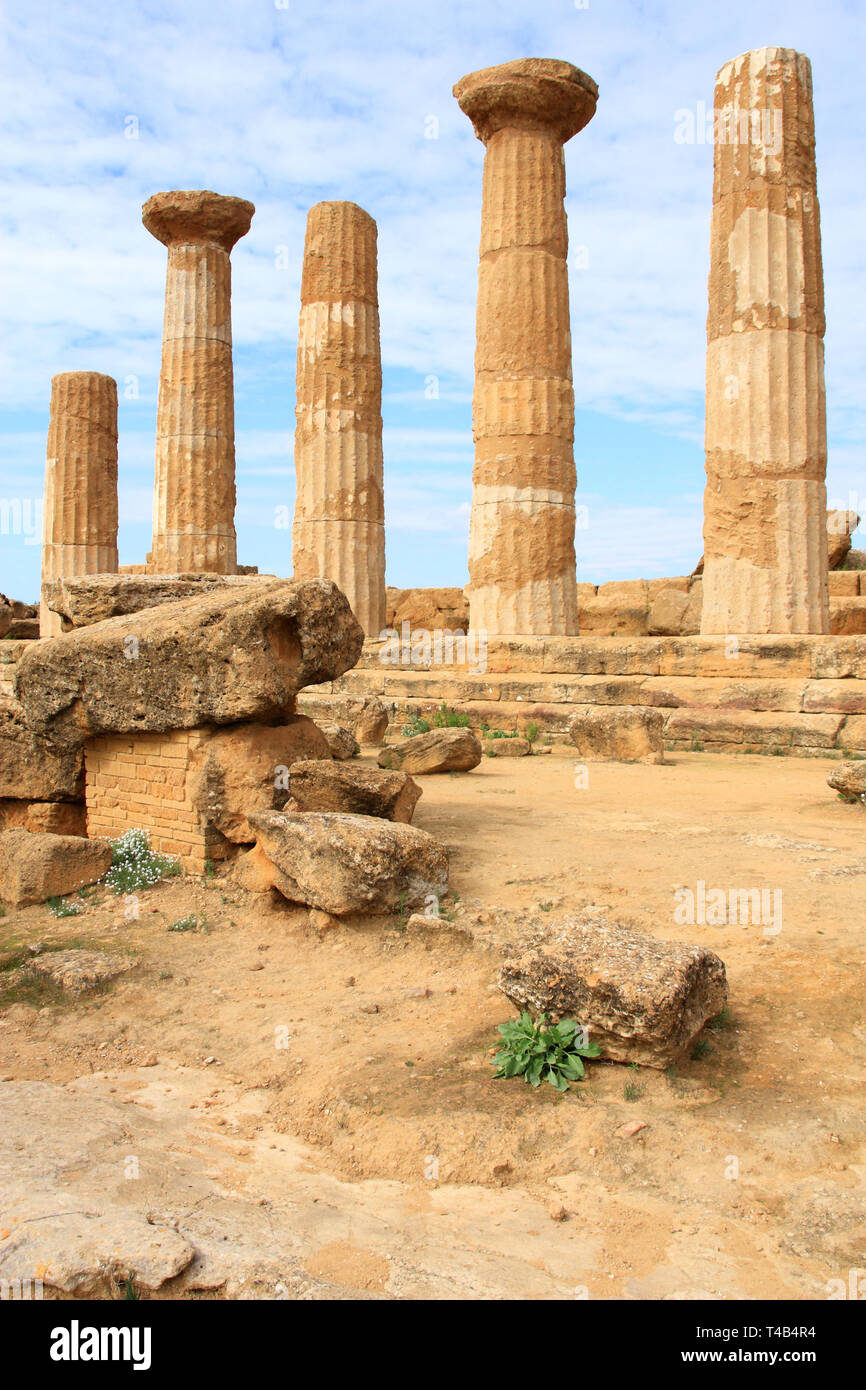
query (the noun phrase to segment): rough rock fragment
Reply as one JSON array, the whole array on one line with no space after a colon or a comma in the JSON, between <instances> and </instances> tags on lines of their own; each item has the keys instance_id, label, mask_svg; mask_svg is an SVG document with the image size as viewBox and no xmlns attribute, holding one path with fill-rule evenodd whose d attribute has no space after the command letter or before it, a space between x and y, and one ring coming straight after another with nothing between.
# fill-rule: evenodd
<instances>
[{"instance_id":1,"label":"rough rock fragment","mask_svg":"<svg viewBox=\"0 0 866 1390\"><path fill-rule=\"evenodd\" d=\"M629 926L599 917L565 917L538 930L508 953L499 976L499 987L518 1008L551 1015L552 1019L573 1018L588 1031L589 1039L601 1046L603 1059L665 1068L677 1060L708 1021L719 1015L727 1000L726 970L720 958L706 948L656 939Z\"/></svg>"}]
</instances>

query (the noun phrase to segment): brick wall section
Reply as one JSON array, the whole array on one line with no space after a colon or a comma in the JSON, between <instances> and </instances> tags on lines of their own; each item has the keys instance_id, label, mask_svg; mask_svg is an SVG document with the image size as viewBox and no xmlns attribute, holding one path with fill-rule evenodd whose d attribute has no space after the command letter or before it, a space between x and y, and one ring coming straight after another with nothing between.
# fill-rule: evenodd
<instances>
[{"instance_id":1,"label":"brick wall section","mask_svg":"<svg viewBox=\"0 0 866 1390\"><path fill-rule=\"evenodd\" d=\"M188 784L192 753L209 737L209 729L105 736L88 742L85 751L87 827L88 836L114 839L130 828L149 829L153 850L180 857L187 872L203 874L206 860L215 857L219 850L206 833L189 799Z\"/></svg>"}]
</instances>

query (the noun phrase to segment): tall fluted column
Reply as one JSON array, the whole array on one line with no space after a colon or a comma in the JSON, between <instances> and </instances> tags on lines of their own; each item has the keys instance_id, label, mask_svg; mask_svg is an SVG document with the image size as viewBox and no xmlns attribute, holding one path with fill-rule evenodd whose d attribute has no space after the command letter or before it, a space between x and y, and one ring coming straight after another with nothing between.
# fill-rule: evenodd
<instances>
[{"instance_id":1,"label":"tall fluted column","mask_svg":"<svg viewBox=\"0 0 866 1390\"><path fill-rule=\"evenodd\" d=\"M111 377L94 372L70 372L57 375L52 381L43 510L42 583L52 579L118 571L118 439L117 422L118 402L116 382ZM61 633L61 618L40 602L40 637L52 637Z\"/></svg>"},{"instance_id":2,"label":"tall fluted column","mask_svg":"<svg viewBox=\"0 0 866 1390\"><path fill-rule=\"evenodd\" d=\"M525 58L469 74L455 85L454 94L485 146L473 411L475 447L469 557L471 629L499 635L569 635L577 632L573 435L574 417L567 266L564 143L587 124L595 112L598 90L591 78L565 61Z\"/></svg>"},{"instance_id":3,"label":"tall fluted column","mask_svg":"<svg viewBox=\"0 0 866 1390\"><path fill-rule=\"evenodd\" d=\"M741 55L718 71L714 98L716 133L709 294L706 411L706 470L702 634L819 633L828 632L826 505L826 421L823 362L824 306L810 62L805 56L787 48L764 48Z\"/></svg>"},{"instance_id":4,"label":"tall fluted column","mask_svg":"<svg viewBox=\"0 0 866 1390\"><path fill-rule=\"evenodd\" d=\"M296 578L324 577L333 580L345 594L366 635L376 638L385 626L386 612L381 390L382 386L377 285L377 226L365 211L351 202L323 202L310 209L306 230L297 361L297 390L295 448L296 498L293 531L293 565Z\"/></svg>"},{"instance_id":5,"label":"tall fluted column","mask_svg":"<svg viewBox=\"0 0 866 1390\"><path fill-rule=\"evenodd\" d=\"M206 191L174 191L155 194L142 206L143 225L168 248L162 360L158 401L153 539L150 567L156 572L175 573L185 571L236 572L234 408L231 321L231 248L249 229L254 210L251 202Z\"/></svg>"}]
</instances>

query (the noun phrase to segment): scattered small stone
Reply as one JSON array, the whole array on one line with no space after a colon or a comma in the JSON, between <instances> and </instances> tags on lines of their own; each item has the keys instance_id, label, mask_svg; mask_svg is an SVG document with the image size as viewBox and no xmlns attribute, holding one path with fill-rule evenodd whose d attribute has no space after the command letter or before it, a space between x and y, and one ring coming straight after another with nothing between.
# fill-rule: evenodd
<instances>
[{"instance_id":1,"label":"scattered small stone","mask_svg":"<svg viewBox=\"0 0 866 1390\"><path fill-rule=\"evenodd\" d=\"M633 1120L623 1125L616 1130L616 1136L623 1138L628 1138L633 1137L640 1132L648 1127L646 1122L639 1120Z\"/></svg>"},{"instance_id":2,"label":"scattered small stone","mask_svg":"<svg viewBox=\"0 0 866 1390\"><path fill-rule=\"evenodd\" d=\"M360 1010L365 1013L374 1014L379 1012L379 1005L375 1003L367 1003L360 1006Z\"/></svg>"},{"instance_id":3,"label":"scattered small stone","mask_svg":"<svg viewBox=\"0 0 866 1390\"><path fill-rule=\"evenodd\" d=\"M404 991L405 998L426 998L431 996L433 992L429 987L413 987Z\"/></svg>"},{"instance_id":4,"label":"scattered small stone","mask_svg":"<svg viewBox=\"0 0 866 1390\"><path fill-rule=\"evenodd\" d=\"M255 962L248 967L250 971L260 971L264 969L263 963L259 962Z\"/></svg>"},{"instance_id":5,"label":"scattered small stone","mask_svg":"<svg viewBox=\"0 0 866 1390\"><path fill-rule=\"evenodd\" d=\"M552 1202L548 1207L548 1213L551 1219L558 1222L566 1220L569 1214L566 1208L560 1203Z\"/></svg>"},{"instance_id":6,"label":"scattered small stone","mask_svg":"<svg viewBox=\"0 0 866 1390\"><path fill-rule=\"evenodd\" d=\"M206 1058L205 1057L203 1065L207 1066L214 1064L216 1060L214 1056L210 1056Z\"/></svg>"}]
</instances>

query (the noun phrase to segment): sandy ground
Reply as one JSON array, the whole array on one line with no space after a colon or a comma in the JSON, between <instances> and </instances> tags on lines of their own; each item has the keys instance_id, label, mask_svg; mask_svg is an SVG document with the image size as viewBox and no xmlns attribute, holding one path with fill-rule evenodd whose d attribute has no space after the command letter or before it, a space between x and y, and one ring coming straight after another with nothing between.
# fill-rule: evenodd
<instances>
[{"instance_id":1,"label":"sandy ground","mask_svg":"<svg viewBox=\"0 0 866 1390\"><path fill-rule=\"evenodd\" d=\"M831 761L674 754L665 766L591 765L585 787L567 758L485 760L473 773L424 778L415 823L448 844L455 903L426 931L386 918L315 932L304 910L246 893L224 879L169 881L141 894L139 919L124 919L123 902L99 890L79 917L55 920L42 906L0 920L0 952L34 941L128 951L136 967L101 994L75 1004L52 998L7 1002L0 1012L0 1078L56 1085L65 1105L85 1096L125 1107L125 1138L153 1155L153 1179L117 1184L113 1199L141 1210L172 1211L175 1225L207 1199L221 1212L225 1248L237 1249L240 1273L165 1284L160 1296L187 1296L197 1288L235 1296L458 1298L823 1299L831 1282L866 1266L862 1090L866 1067L866 1003L863 998L864 807L843 805L825 785ZM492 1078L488 1053L512 1008L496 987L499 952L470 934L514 932L522 910L556 913L593 905L662 937L705 943L725 960L730 986L730 1014L672 1074L601 1063L565 1097ZM677 925L675 889L712 887L782 890L782 925ZM191 912L206 919L203 931L179 933L166 928ZM89 1160L71 1164L62 1184L86 1183ZM249 1237L263 1207L271 1217L265 1237ZM615 1132L635 1118L647 1126L630 1139ZM174 1189L185 1183L200 1194L185 1206Z\"/></svg>"}]
</instances>

